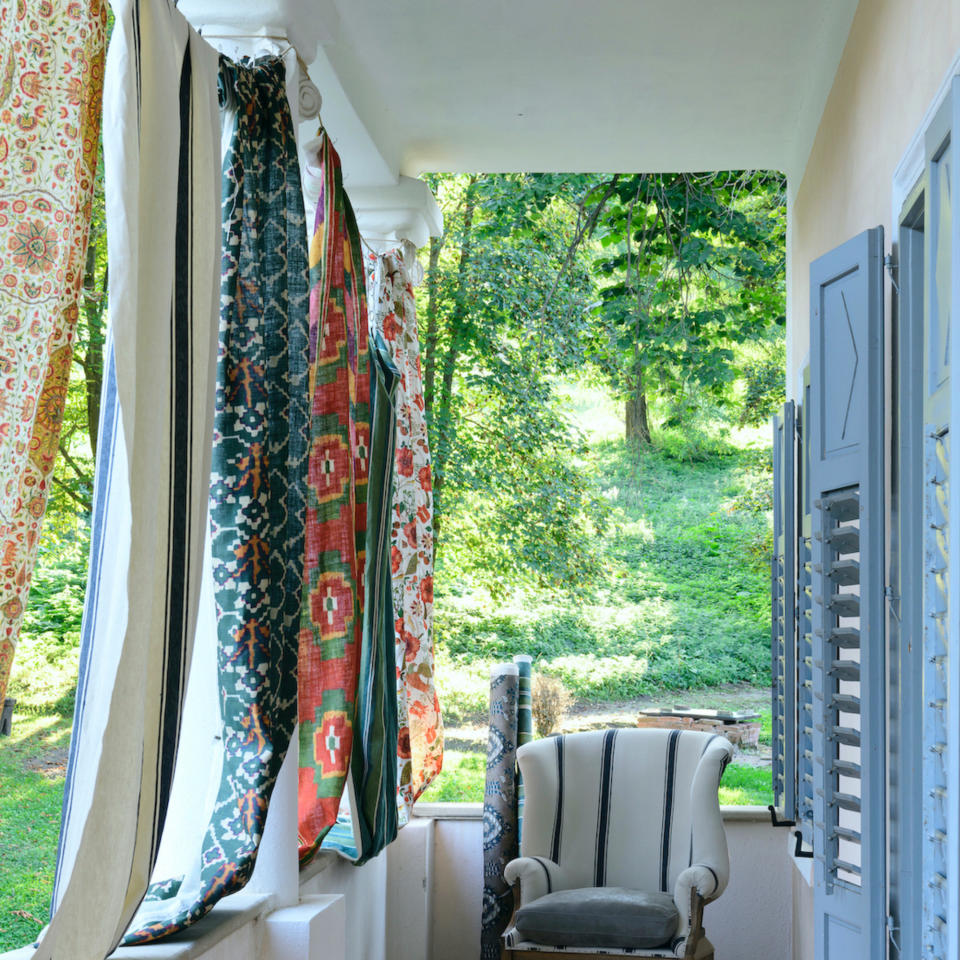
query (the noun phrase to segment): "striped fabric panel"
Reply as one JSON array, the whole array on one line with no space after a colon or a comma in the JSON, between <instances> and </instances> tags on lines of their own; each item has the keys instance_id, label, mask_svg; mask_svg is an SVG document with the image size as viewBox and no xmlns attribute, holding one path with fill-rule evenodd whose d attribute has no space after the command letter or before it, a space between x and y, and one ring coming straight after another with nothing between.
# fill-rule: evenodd
<instances>
[{"instance_id":1,"label":"striped fabric panel","mask_svg":"<svg viewBox=\"0 0 960 960\"><path fill-rule=\"evenodd\" d=\"M595 869L595 886L606 886L606 866L611 816L610 815L612 776L614 754L617 732L614 728L604 734L602 749L601 776L599 793Z\"/></svg>"},{"instance_id":2,"label":"striped fabric panel","mask_svg":"<svg viewBox=\"0 0 960 960\"><path fill-rule=\"evenodd\" d=\"M216 103L216 56L174 7L160 0L119 0L113 5L116 19L107 66L104 107L105 127L116 133L105 145L111 310L88 590L81 633L83 669L78 688L53 904L55 914L36 956L41 959L108 954L120 939L145 892L158 851L170 795L199 598L210 457L219 245L217 192L219 137ZM85 838L105 835L115 839L108 849Z\"/></svg>"},{"instance_id":3,"label":"striped fabric panel","mask_svg":"<svg viewBox=\"0 0 960 960\"><path fill-rule=\"evenodd\" d=\"M670 855L671 832L675 795L675 784L678 742L681 730L671 730L667 742L665 764L663 822L661 833L660 878L660 890L664 892L668 891L668 875Z\"/></svg>"}]
</instances>

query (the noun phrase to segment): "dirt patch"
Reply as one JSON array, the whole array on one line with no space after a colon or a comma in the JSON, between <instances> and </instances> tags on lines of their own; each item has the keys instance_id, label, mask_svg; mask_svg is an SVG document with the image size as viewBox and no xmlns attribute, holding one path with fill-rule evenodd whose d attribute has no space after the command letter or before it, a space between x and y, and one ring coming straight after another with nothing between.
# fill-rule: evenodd
<instances>
[{"instance_id":1,"label":"dirt patch","mask_svg":"<svg viewBox=\"0 0 960 960\"><path fill-rule=\"evenodd\" d=\"M661 695L614 702L577 702L568 712L560 728L565 733L614 727L634 727L640 710L655 707L675 707L680 706L703 709L721 709L759 712L770 704L770 692L747 684L731 684L703 690L672 691ZM482 752L486 750L487 729L484 718L471 718L469 722L453 727L448 727L445 732L445 746L451 750L467 752ZM738 763L761 767L769 767L771 763L771 749L767 744L755 749L747 748L737 750L736 759Z\"/></svg>"},{"instance_id":2,"label":"dirt patch","mask_svg":"<svg viewBox=\"0 0 960 960\"><path fill-rule=\"evenodd\" d=\"M24 764L26 768L39 773L49 780L65 778L69 752L68 748L55 748L44 752L42 756L28 758Z\"/></svg>"}]
</instances>

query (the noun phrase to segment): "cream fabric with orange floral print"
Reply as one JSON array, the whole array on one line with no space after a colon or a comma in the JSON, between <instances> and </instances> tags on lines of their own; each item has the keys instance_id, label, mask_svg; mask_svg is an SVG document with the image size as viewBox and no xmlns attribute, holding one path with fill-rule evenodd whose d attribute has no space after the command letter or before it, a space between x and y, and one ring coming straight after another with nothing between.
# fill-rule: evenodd
<instances>
[{"instance_id":1,"label":"cream fabric with orange floral print","mask_svg":"<svg viewBox=\"0 0 960 960\"><path fill-rule=\"evenodd\" d=\"M408 262L416 256L411 244L403 247L378 257L371 280L373 294L369 297L371 322L382 334L401 377L396 396L397 413L393 511L391 537L391 565L397 650L397 682L399 707L398 802L402 824L414 803L441 770L443 751L443 725L435 684L432 632L433 594L433 504L430 457L423 393L415 300Z\"/></svg>"},{"instance_id":2,"label":"cream fabric with orange floral print","mask_svg":"<svg viewBox=\"0 0 960 960\"><path fill-rule=\"evenodd\" d=\"M69 377L91 214L101 109L106 13L104 0L73 2L23 0L4 5L0 21L0 705L4 698L26 602L55 461Z\"/></svg>"}]
</instances>

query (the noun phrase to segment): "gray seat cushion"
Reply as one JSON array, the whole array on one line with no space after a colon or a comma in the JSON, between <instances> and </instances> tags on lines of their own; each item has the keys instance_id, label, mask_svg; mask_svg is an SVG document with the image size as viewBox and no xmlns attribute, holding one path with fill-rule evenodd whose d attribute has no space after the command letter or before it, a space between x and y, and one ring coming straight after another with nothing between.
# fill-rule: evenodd
<instances>
[{"instance_id":1,"label":"gray seat cushion","mask_svg":"<svg viewBox=\"0 0 960 960\"><path fill-rule=\"evenodd\" d=\"M647 893L616 887L595 887L566 890L548 894L520 908L516 913L515 927L522 940L553 946L584 947L650 948L662 946L674 938L679 922L679 915L671 895L667 893Z\"/></svg>"}]
</instances>

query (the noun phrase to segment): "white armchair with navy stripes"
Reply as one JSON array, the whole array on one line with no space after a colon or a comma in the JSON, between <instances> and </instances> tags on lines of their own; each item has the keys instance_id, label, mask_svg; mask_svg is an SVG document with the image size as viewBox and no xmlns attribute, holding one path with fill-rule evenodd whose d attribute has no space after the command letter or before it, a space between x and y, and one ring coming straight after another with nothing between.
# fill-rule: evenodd
<instances>
[{"instance_id":1,"label":"white armchair with navy stripes","mask_svg":"<svg viewBox=\"0 0 960 960\"><path fill-rule=\"evenodd\" d=\"M503 956L511 960L616 955L714 960L713 948L702 927L703 905L721 896L729 877L728 850L719 808L718 783L734 749L725 737L702 732L653 729L620 729L573 734L534 741L518 749L518 760L526 791L519 858L506 865L505 877L515 890L515 912L504 938Z\"/></svg>"}]
</instances>

